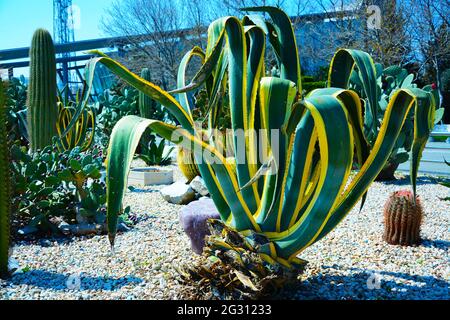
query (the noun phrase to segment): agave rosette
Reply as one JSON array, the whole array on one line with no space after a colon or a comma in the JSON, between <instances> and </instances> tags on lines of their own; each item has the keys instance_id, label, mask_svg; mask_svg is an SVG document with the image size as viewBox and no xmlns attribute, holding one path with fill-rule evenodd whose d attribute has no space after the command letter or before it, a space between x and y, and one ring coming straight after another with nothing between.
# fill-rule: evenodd
<instances>
[{"instance_id":1,"label":"agave rosette","mask_svg":"<svg viewBox=\"0 0 450 320\"><path fill-rule=\"evenodd\" d=\"M315 90L305 97L301 97L301 73L295 36L288 16L282 11L273 7L244 8L244 10L266 12L271 18L269 22L257 15L248 15L241 20L235 17L227 17L214 21L208 29L208 45L205 52L197 47L188 52L181 63L178 78L178 89L170 93L132 73L119 63L103 55L90 61L86 69L87 82L92 84L96 64L101 63L126 82L163 105L180 122L181 128L164 122L132 116L125 117L119 121L112 133L108 152L107 165L108 224L110 241L114 243L118 218L122 211L122 201L127 188L127 177L135 150L144 131L149 128L164 138L193 150L202 176L223 221L230 227L246 236L267 263L279 263L287 267L302 265L302 260L297 257L303 250L328 234L350 211L365 194L369 186L386 163L410 108L415 108L414 145L412 149L413 167L411 177L414 188L418 165L422 150L429 134L435 105L431 93L418 89L402 89L395 92L388 105L374 146L371 152L363 133L363 105L357 93L344 89L356 64L366 84L365 90L375 96L369 96L370 108L375 108L377 101L373 78L376 74L370 56L365 52L354 50L339 50L331 63L328 88ZM215 132L217 122L215 116L227 91L231 113L231 127L235 134L234 148L236 165L230 163L213 139L203 141L201 128L197 131L192 115L188 92L205 85L209 98L209 133ZM239 154L239 131L251 132L265 129L267 161L260 161L258 155L260 151L254 135L250 134L244 136L244 152ZM270 43L279 64L280 77L266 77L264 62L266 39ZM193 56L199 56L203 62L202 67L190 83L186 85L186 69ZM349 181L355 154L361 170ZM277 145L278 153L274 158L273 143ZM277 169L262 175L266 168ZM279 133L272 137L272 130Z\"/></svg>"}]
</instances>

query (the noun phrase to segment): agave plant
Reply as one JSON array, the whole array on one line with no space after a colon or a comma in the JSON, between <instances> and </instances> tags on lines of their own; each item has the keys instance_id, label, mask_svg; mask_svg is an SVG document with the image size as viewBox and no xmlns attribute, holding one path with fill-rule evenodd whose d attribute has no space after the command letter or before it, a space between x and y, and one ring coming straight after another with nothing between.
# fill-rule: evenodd
<instances>
[{"instance_id":1,"label":"agave plant","mask_svg":"<svg viewBox=\"0 0 450 320\"><path fill-rule=\"evenodd\" d=\"M56 127L59 138L57 142L58 149L62 152L73 149L76 147L80 147L82 152L90 148L94 140L95 132L95 115L93 109L90 107L85 107L80 115L77 115L77 106L81 103L82 98L85 94L85 91L77 92L75 101L71 101L67 98L68 94L67 93L68 87L65 87L59 94L57 103L59 112ZM76 114L77 116L76 120L71 127L68 131L67 128Z\"/></svg>"},{"instance_id":2,"label":"agave plant","mask_svg":"<svg viewBox=\"0 0 450 320\"><path fill-rule=\"evenodd\" d=\"M118 217L123 209L123 199L127 185L127 176L135 150L144 131L149 128L164 138L193 150L202 176L223 221L227 226L245 236L248 242L266 263L282 265L288 268L301 266L305 262L297 257L306 248L322 238L335 228L364 195L385 164L394 146L409 111L414 108L415 124L412 152L413 166L411 177L414 193L418 162L430 131L435 105L432 93L414 88L397 90L391 98L374 145L370 152L363 130L363 107L359 96L353 91L346 90L352 70L357 67L363 79L363 86L369 97L369 107L376 115L376 71L369 55L359 50L338 50L330 66L328 88L314 90L307 97L302 97L301 73L297 46L291 22L285 12L273 7L244 8L244 10L266 12L272 21L266 21L258 15L247 15L241 20L235 17L224 17L213 22L208 28L208 44L205 52L196 47L187 53L181 63L179 71L178 88L170 93L132 73L119 63L104 55L89 61L86 70L87 82L92 84L95 67L100 63L134 87L160 103L179 121L181 128L160 121L131 116L123 117L112 131L107 160L107 219L110 243L114 245ZM224 87L227 91L234 139L235 167L228 161L213 138L216 123L214 119ZM187 92L203 86L207 88L210 102L209 141L202 139L202 129L198 130L194 124ZM279 77L266 77L264 62L267 38L278 60ZM189 84L185 83L186 70L192 56L200 56L203 61L202 66ZM262 130L265 147L257 146L255 135L249 134L240 139L240 132L252 132ZM361 169L349 182L355 152ZM257 155L262 150L268 154L260 162Z\"/></svg>"}]
</instances>

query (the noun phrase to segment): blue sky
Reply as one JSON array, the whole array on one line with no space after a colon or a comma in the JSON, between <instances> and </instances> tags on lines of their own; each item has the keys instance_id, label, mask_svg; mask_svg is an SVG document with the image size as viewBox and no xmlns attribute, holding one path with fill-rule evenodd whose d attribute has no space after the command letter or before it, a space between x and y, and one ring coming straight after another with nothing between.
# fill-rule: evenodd
<instances>
[{"instance_id":1,"label":"blue sky","mask_svg":"<svg viewBox=\"0 0 450 320\"><path fill-rule=\"evenodd\" d=\"M48 29L53 34L53 0L0 0L0 19L1 23L0 34L0 49L12 48L29 46L34 30L41 27ZM112 0L73 0L73 4L79 6L81 14L80 28L74 32L76 40L82 40L96 38L104 35L99 28L100 20L103 15L105 10Z\"/></svg>"}]
</instances>

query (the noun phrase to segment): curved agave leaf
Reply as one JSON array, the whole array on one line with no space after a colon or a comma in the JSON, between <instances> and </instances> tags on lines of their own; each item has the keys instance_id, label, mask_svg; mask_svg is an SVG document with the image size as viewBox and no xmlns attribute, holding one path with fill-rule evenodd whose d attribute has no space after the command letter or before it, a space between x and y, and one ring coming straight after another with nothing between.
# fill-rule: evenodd
<instances>
[{"instance_id":1,"label":"curved agave leaf","mask_svg":"<svg viewBox=\"0 0 450 320\"><path fill-rule=\"evenodd\" d=\"M95 132L95 124L96 124L94 111L91 108L82 110L81 114L71 129L67 130L66 129L74 117L77 112L76 108L72 107L66 107L62 106L59 113L58 121L56 125L59 138L57 141L59 150L70 150L78 146L81 148L81 151L85 151L90 148L94 140ZM91 132L87 135L88 128L91 128ZM67 133L63 136L63 131Z\"/></svg>"},{"instance_id":2,"label":"curved agave leaf","mask_svg":"<svg viewBox=\"0 0 450 320\"><path fill-rule=\"evenodd\" d=\"M333 211L332 215L323 229L320 235L315 241L319 240L331 231L346 215L350 211L360 198L367 190L370 185L384 166L395 144L402 127L410 109L414 105L416 110L423 108L425 110L430 111L428 107L422 108L427 105L427 99L429 102L430 96L425 95L417 89L407 90L403 89L396 92L386 111L384 120L375 144L371 152L369 157L339 200ZM420 147L423 143L423 138L426 134L425 130L415 130L415 135L422 138L417 140L416 145L417 145L414 157L419 160L421 156ZM416 174L411 173L411 184L415 187Z\"/></svg>"},{"instance_id":3,"label":"curved agave leaf","mask_svg":"<svg viewBox=\"0 0 450 320\"><path fill-rule=\"evenodd\" d=\"M379 94L376 79L376 67L372 59L367 53L358 50L342 49L335 54L330 67L329 76L329 87L348 88L348 76L353 70L355 66L357 66L360 79L368 101L365 114L367 123L371 126L371 136L377 137L377 128L379 124L377 119L378 99ZM411 152L410 178L414 193L416 192L416 180L420 157L429 135L433 126L432 121L430 123L430 116L433 120L436 104L435 90L431 90L431 87L426 87L422 90L414 88L410 85L415 76L408 74L406 70L398 66L392 66L385 69L383 72L391 75L396 78L402 89L407 89L411 90L413 96L417 97L418 101L414 110L415 135L413 145ZM392 92L389 103L390 105L398 94L398 90ZM430 94L426 93L430 90Z\"/></svg>"},{"instance_id":4,"label":"curved agave leaf","mask_svg":"<svg viewBox=\"0 0 450 320\"><path fill-rule=\"evenodd\" d=\"M169 93L180 93L194 90L204 84L207 79L211 76L214 71L221 56L223 44L226 37L226 30L237 21L235 17L226 17L215 20L208 28L208 45L206 51L206 59L201 68L193 78L190 84L172 91Z\"/></svg>"},{"instance_id":5,"label":"curved agave leaf","mask_svg":"<svg viewBox=\"0 0 450 320\"><path fill-rule=\"evenodd\" d=\"M226 79L225 77L228 67L228 51L225 47L217 64L217 70L214 75L211 93L210 94L208 115L208 123L210 130L217 128L220 112L219 107L219 99L225 96Z\"/></svg>"},{"instance_id":6,"label":"curved agave leaf","mask_svg":"<svg viewBox=\"0 0 450 320\"><path fill-rule=\"evenodd\" d=\"M261 127L261 110L258 98L258 92L261 78L264 74L265 38L264 31L260 28L256 26L246 27L245 35L249 44L248 60L247 61L248 68L246 81L248 85L246 95L248 111L248 129L250 133L248 140L248 147L247 149L249 165L249 173L253 178L261 165L261 163L258 158L259 150L257 142L257 134ZM259 205L260 198L258 185L259 181L255 186L257 204Z\"/></svg>"},{"instance_id":7,"label":"curved agave leaf","mask_svg":"<svg viewBox=\"0 0 450 320\"><path fill-rule=\"evenodd\" d=\"M312 200L302 217L290 228L282 232L264 234L275 244L277 255L283 257L293 257L313 242L319 235L325 224L331 215L331 211L341 191L344 187L350 173L353 157L353 139L345 108L340 100L332 96L319 96L305 99L304 104L306 109L311 113L317 133L320 149L321 167L319 181ZM261 251L266 254L270 253L269 248L262 246Z\"/></svg>"},{"instance_id":8,"label":"curved agave leaf","mask_svg":"<svg viewBox=\"0 0 450 320\"><path fill-rule=\"evenodd\" d=\"M370 147L364 134L363 127L362 110L361 101L356 93L352 91L336 88L324 88L326 89L313 90L307 97L326 95L331 95L337 97L346 107L347 111L349 114L349 121L352 127L353 134L357 158L357 162L361 168L370 154ZM363 194L361 204L361 209L363 208L367 194Z\"/></svg>"},{"instance_id":9,"label":"curved agave leaf","mask_svg":"<svg viewBox=\"0 0 450 320\"><path fill-rule=\"evenodd\" d=\"M148 83L143 83L124 68L107 60L99 60L119 75L125 74L128 82L146 90L149 95L184 120L183 129L159 122L132 116L120 120L112 134L108 156L108 222L110 229L110 239L113 244L118 215L121 211L129 166L141 134L148 127L165 138L193 150L203 176L223 221L246 236L257 246L262 257L269 263L276 261L288 267L300 263L296 255L332 230L361 198L384 165L395 144L408 112L414 104L422 111L416 113L418 121L426 116L429 124L433 111L432 94L425 91L403 90L395 93L386 110L386 115L374 148L370 154L363 128L362 111L365 107L369 114L378 101L376 85L378 71L367 54L356 50L340 50L334 58L330 72L330 88L313 91L304 101L298 101L297 90L300 84L300 69L292 27L287 16L280 9L264 7L246 10L268 12L274 23L268 23L251 16L245 16L242 23L238 19L229 17L215 21L208 30L208 44L203 65L191 85L185 86L184 71L194 51L189 52L180 69L179 96L197 86L206 85L210 97L228 86L233 130L235 137L235 155L239 154L239 143L244 142L244 161L236 161L236 171L219 150L201 140L202 134L196 131L184 105L179 104L166 92ZM259 170L248 163L255 155L252 138L246 137L240 142L237 138L237 132L254 128L280 130L280 136L275 139L280 148L279 157L275 156L275 144L268 145L270 159ZM282 68L282 78L260 78L264 75L263 58L267 31ZM356 64L367 96L366 107L356 94L345 89ZM428 125L417 125L414 152L419 160ZM346 188L355 151L362 169ZM265 177L263 185L258 183L263 171L274 168L276 173ZM257 242L253 236L255 232L262 238L267 238L268 242ZM269 131L264 139L270 143L273 134ZM414 182L416 172L410 175Z\"/></svg>"},{"instance_id":10,"label":"curved agave leaf","mask_svg":"<svg viewBox=\"0 0 450 320\"><path fill-rule=\"evenodd\" d=\"M377 74L376 68L372 58L368 53L359 50L347 49L340 49L335 54L331 62L329 71L328 86L338 88L347 89L349 85L349 80L352 72L355 66L358 68L358 73L361 80L361 84L368 101L368 105L370 112L370 116L371 122L369 126L372 132L376 135L378 124L378 119L377 115L378 109L378 97Z\"/></svg>"},{"instance_id":11,"label":"curved agave leaf","mask_svg":"<svg viewBox=\"0 0 450 320\"><path fill-rule=\"evenodd\" d=\"M281 78L289 80L295 83L299 92L302 92L300 64L295 34L290 20L286 13L279 8L266 6L267 7L248 7L240 9L243 11L248 11L267 12L273 20L273 26L277 35L277 39L278 45L274 46L279 54L280 64ZM258 22L258 20L251 20Z\"/></svg>"},{"instance_id":12,"label":"curved agave leaf","mask_svg":"<svg viewBox=\"0 0 450 320\"><path fill-rule=\"evenodd\" d=\"M286 230L297 222L301 210L306 203L305 200L308 183L311 177L311 172L313 168L313 158L318 137L314 127L314 121L309 110L307 110L301 120L296 129L294 136L293 151L291 156L290 165L287 173L283 207L280 220L280 230Z\"/></svg>"},{"instance_id":13,"label":"curved agave leaf","mask_svg":"<svg viewBox=\"0 0 450 320\"><path fill-rule=\"evenodd\" d=\"M268 176L264 185L261 205L258 210L258 222L261 226L263 231L279 231L282 207L282 197L284 193L287 170L290 164L293 143L292 142L292 136L288 136L287 131L282 129L287 125L290 117L291 107L297 94L295 83L283 79L270 77L266 77L261 80L260 94L261 106L261 114L263 127L266 131L267 140L271 142L269 152L275 159L276 172ZM276 130L277 137L272 135L272 130Z\"/></svg>"},{"instance_id":14,"label":"curved agave leaf","mask_svg":"<svg viewBox=\"0 0 450 320\"><path fill-rule=\"evenodd\" d=\"M415 97L414 122L414 138L411 150L410 178L414 195L414 200L416 197L416 185L417 175L422 155L424 149L430 134L434 126L435 111L436 106L432 94L429 93L423 90L411 88L408 91L411 95Z\"/></svg>"},{"instance_id":15,"label":"curved agave leaf","mask_svg":"<svg viewBox=\"0 0 450 320\"><path fill-rule=\"evenodd\" d=\"M117 231L118 216L123 212L123 198L126 191L129 171L134 154L142 135L148 127L166 139L172 138L172 133L178 128L177 127L158 121L141 118L134 116L128 116L121 119L113 129L110 142L108 149L108 153L106 162L107 166L106 180L107 184L107 221L109 238L111 245L114 245L115 235Z\"/></svg>"},{"instance_id":16,"label":"curved agave leaf","mask_svg":"<svg viewBox=\"0 0 450 320\"><path fill-rule=\"evenodd\" d=\"M353 91L336 88L326 88L322 89L313 90L308 96L309 97L325 95L331 95L337 97L346 107L349 114L349 120L353 130L353 134L355 139L357 156L358 162L361 167L368 157L370 152L370 148L367 141L363 131L363 124L364 126L362 115L363 115L361 102L357 94Z\"/></svg>"},{"instance_id":17,"label":"curved agave leaf","mask_svg":"<svg viewBox=\"0 0 450 320\"><path fill-rule=\"evenodd\" d=\"M94 77L96 67L98 63L102 64L115 74L132 86L155 100L166 108L186 130L193 131L193 121L192 117L180 104L176 99L156 85L138 76L116 61L102 54L101 57L91 59L86 66L85 75L88 88L88 92L90 92L92 88ZM87 104L88 96L85 101L77 111L77 113L74 118L76 122L79 115L86 106ZM90 53L100 54L97 50ZM70 130L72 123L68 127Z\"/></svg>"},{"instance_id":18,"label":"curved agave leaf","mask_svg":"<svg viewBox=\"0 0 450 320\"><path fill-rule=\"evenodd\" d=\"M129 170L136 148L144 131L149 128L164 138L177 144L181 144L185 148L193 150L197 159L207 160L219 182L222 190L221 194L225 195L225 200L231 210L230 218L222 210L222 219L228 219L230 225L238 230L260 230L253 217L241 193L233 170L221 153L214 148L183 129L159 121L132 116L126 116L119 121L113 130L108 150L107 162L107 220L110 242L114 244L118 218L122 211L122 202L126 189ZM221 191L212 189L211 195L214 201L215 195ZM216 204L219 210L221 210L221 203Z\"/></svg>"},{"instance_id":19,"label":"curved agave leaf","mask_svg":"<svg viewBox=\"0 0 450 320\"><path fill-rule=\"evenodd\" d=\"M181 88L186 86L186 71L189 64L192 58L196 56L201 58L203 64L205 58L205 54L203 53L202 49L196 46L193 49L186 53L181 62L178 70L177 81L177 87ZM181 105L184 109L190 116L192 119L191 111L193 108L191 105L187 92L182 92L178 94L178 99Z\"/></svg>"},{"instance_id":20,"label":"curved agave leaf","mask_svg":"<svg viewBox=\"0 0 450 320\"><path fill-rule=\"evenodd\" d=\"M265 34L269 37L269 41L272 47L278 63L280 66L281 64L280 43L277 34L276 30L273 24L269 22L264 20L260 15L247 15L243 18L242 22L244 26L250 26L254 25L262 29Z\"/></svg>"}]
</instances>

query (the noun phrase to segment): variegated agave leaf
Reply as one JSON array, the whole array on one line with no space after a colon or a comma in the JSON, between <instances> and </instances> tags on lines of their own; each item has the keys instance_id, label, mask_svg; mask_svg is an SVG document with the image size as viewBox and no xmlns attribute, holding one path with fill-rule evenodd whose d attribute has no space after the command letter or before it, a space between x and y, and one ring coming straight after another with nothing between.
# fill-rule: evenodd
<instances>
[{"instance_id":1,"label":"variegated agave leaf","mask_svg":"<svg viewBox=\"0 0 450 320\"><path fill-rule=\"evenodd\" d=\"M370 185L384 166L397 140L408 113L414 109L415 122L411 177L414 191L418 165L422 151L430 131L435 106L432 92L413 88L397 90L390 100L371 152L363 131L363 105L360 98L354 91L346 90L353 68L357 63L369 103L367 107L376 112L374 105L378 102L376 86L376 69L367 53L354 50L339 50L334 57L330 70L329 88L315 90L305 97L301 97L301 79L296 40L289 17L281 10L271 7L245 9L267 12L271 18L269 22L251 16L241 19L227 16L212 23L208 31L208 45L205 52L197 48L187 55L201 55L204 63L191 84L186 84L184 75L189 59L184 59L180 67L177 95L178 101L169 93L134 74L117 62L105 56L93 59L86 68L87 82L91 83L96 65L103 64L122 79L151 97L166 108L181 123L181 128L159 121L130 116L121 119L113 130L108 151L107 167L108 223L110 242L114 243L131 161L142 134L148 128L164 138L193 150L203 179L226 227L227 242L212 238L210 245L229 245L242 238L243 244L232 246L233 257L237 262L241 247L268 264L288 268L303 267L303 261L297 257L301 252L333 230L366 193ZM204 140L201 130L196 130L185 93L202 85L206 87L212 101L219 90L226 90L231 111L231 125L234 135L234 159L244 159L232 165L215 144ZM278 58L280 77L265 77L264 60L267 37ZM259 177L268 158L257 162L259 151L268 151L268 157L275 154L275 143L280 151L274 159L275 172ZM248 132L265 129L262 140L266 143L266 148L256 144L254 135L246 135L240 142L238 132ZM355 153L360 169L354 176L350 176ZM216 129L213 119L209 124L209 131ZM244 144L244 154L240 153L239 143ZM211 113L221 105L214 102ZM280 134L272 136L272 128Z\"/></svg>"}]
</instances>

